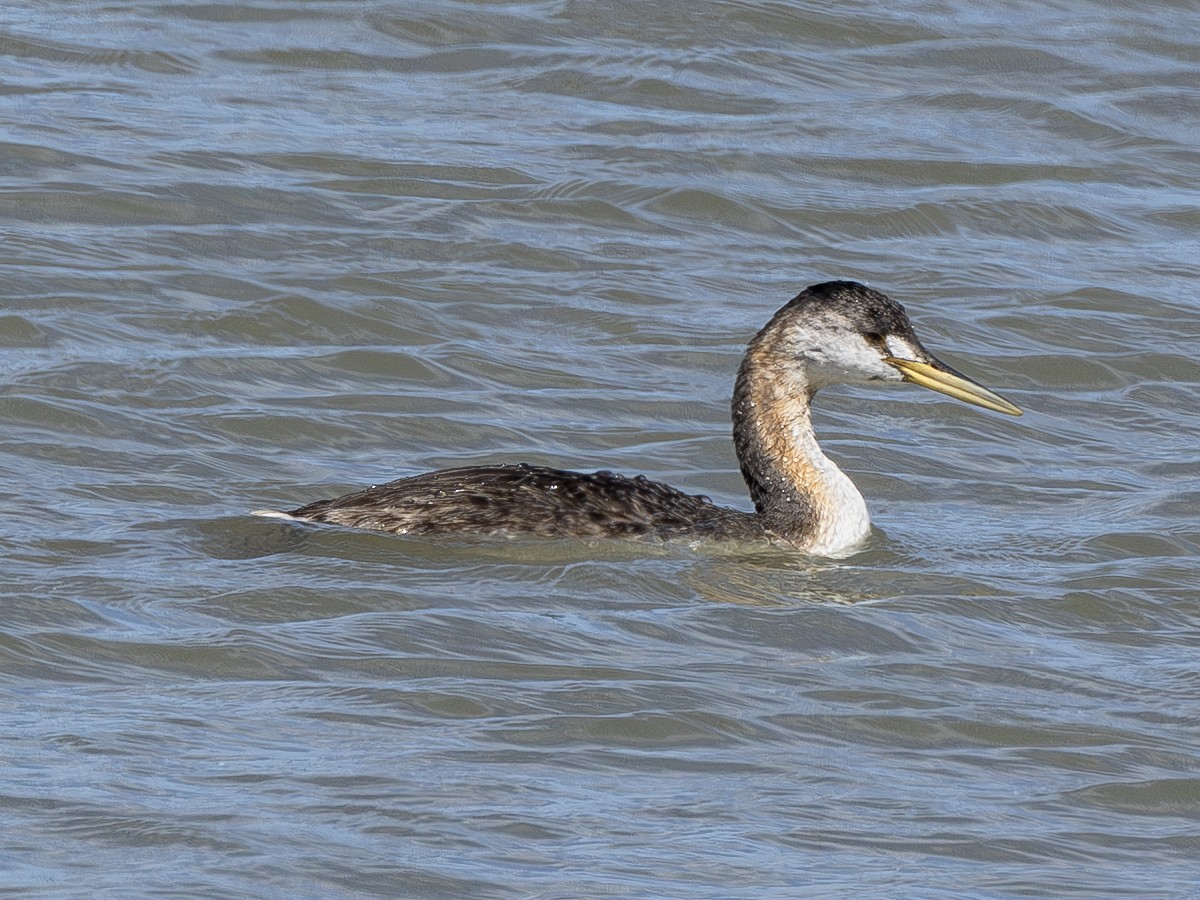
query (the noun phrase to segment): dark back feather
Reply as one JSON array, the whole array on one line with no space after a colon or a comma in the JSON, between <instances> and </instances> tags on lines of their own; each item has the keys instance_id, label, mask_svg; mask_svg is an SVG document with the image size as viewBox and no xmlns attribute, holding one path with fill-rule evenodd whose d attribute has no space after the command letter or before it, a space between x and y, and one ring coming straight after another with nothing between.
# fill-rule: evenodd
<instances>
[{"instance_id":1,"label":"dark back feather","mask_svg":"<svg viewBox=\"0 0 1200 900\"><path fill-rule=\"evenodd\" d=\"M404 478L333 499L318 501L292 511L290 515L307 520L414 535L437 533L488 534L501 533L543 536L620 537L647 535L664 538L685 535L747 539L764 538L766 532L753 514L716 506L707 497L688 494L641 476L630 478L603 471L589 474L521 464L454 468Z\"/></svg>"}]
</instances>

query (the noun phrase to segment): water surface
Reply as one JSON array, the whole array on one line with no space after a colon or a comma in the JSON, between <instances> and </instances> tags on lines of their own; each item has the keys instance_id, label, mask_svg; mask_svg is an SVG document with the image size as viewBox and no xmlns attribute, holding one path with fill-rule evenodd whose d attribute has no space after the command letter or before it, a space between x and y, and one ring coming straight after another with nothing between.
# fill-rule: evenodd
<instances>
[{"instance_id":1,"label":"water surface","mask_svg":"<svg viewBox=\"0 0 1200 900\"><path fill-rule=\"evenodd\" d=\"M1200 393L1195 121L1199 40L1192 3L1043 5L697 3L146 3L18 5L0 14L0 265L0 457L5 509L0 604L4 785L0 793L0 886L20 896L97 896L712 897L1192 897L1200 871L1198 553ZM818 398L821 439L867 495L878 530L867 547L844 561L645 545L410 540L330 529L299 532L245 515L440 466L502 460L640 473L745 507L727 427L731 382L745 340L804 285L840 276L866 281L906 304L928 347L1027 409L1013 421L911 387L830 389Z\"/></svg>"}]
</instances>

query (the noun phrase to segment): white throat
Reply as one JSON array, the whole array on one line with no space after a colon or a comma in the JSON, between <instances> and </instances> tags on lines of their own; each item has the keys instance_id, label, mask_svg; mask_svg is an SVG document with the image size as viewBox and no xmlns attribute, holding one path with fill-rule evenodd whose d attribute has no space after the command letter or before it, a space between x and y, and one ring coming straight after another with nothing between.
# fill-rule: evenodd
<instances>
[{"instance_id":1,"label":"white throat","mask_svg":"<svg viewBox=\"0 0 1200 900\"><path fill-rule=\"evenodd\" d=\"M870 533L870 518L864 497L850 478L830 459L821 451L810 428L804 436L796 438L808 445L805 450L813 476L809 486L816 519L816 527L807 550L813 554L829 556L843 555L863 542Z\"/></svg>"}]
</instances>

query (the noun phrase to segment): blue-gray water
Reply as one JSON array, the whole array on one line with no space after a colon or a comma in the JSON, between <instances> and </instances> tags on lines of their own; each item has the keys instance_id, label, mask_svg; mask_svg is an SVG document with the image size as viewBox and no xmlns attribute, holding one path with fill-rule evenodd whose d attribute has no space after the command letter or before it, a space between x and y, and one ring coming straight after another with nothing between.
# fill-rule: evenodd
<instances>
[{"instance_id":1,"label":"blue-gray water","mask_svg":"<svg viewBox=\"0 0 1200 900\"><path fill-rule=\"evenodd\" d=\"M10 4L0 14L0 471L4 517L0 533L0 890L17 896L578 898L583 897L1195 897L1200 877L1200 362L1197 110L1200 106L1200 34L1195 3L1006 3L164 2ZM844 561L639 545L426 541L334 530L295 531L246 511L289 506L437 466L498 459L641 473L745 506L726 423L732 377L746 339L800 287L837 276L865 280L905 303L929 347L1027 409L1014 421L912 387L831 389L818 397L821 439L868 496L878 531L867 548Z\"/></svg>"}]
</instances>

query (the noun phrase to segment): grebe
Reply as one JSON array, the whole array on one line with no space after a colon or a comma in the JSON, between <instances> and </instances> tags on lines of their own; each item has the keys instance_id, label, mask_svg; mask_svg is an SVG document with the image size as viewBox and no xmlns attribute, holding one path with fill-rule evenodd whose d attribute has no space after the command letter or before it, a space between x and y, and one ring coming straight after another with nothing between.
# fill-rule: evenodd
<instances>
[{"instance_id":1,"label":"grebe","mask_svg":"<svg viewBox=\"0 0 1200 900\"><path fill-rule=\"evenodd\" d=\"M870 533L866 502L851 480L820 450L811 424L810 403L817 390L836 383L911 382L988 409L1017 416L1022 410L936 359L919 342L902 306L882 293L855 282L835 281L810 286L780 309L749 343L737 374L732 404L734 447L756 511L751 513L718 506L707 499L641 477L629 478L604 471L588 474L525 464L460 467L416 475L284 512L260 511L262 515L408 534L495 534L586 538L643 536L775 541L814 555L836 555L851 549Z\"/></svg>"}]
</instances>

